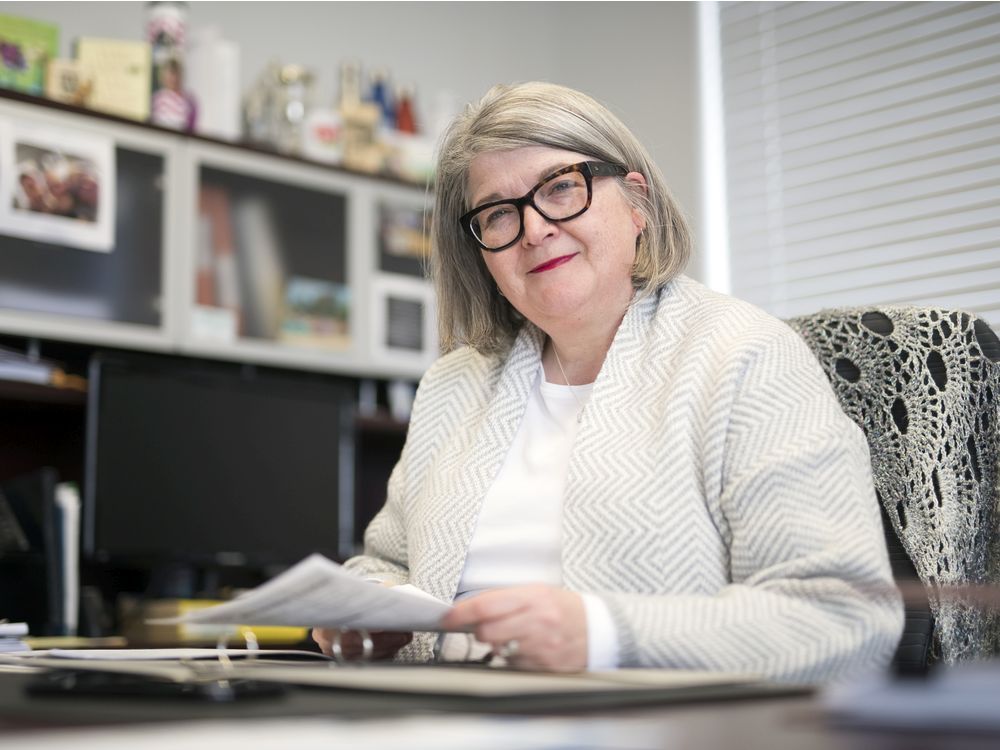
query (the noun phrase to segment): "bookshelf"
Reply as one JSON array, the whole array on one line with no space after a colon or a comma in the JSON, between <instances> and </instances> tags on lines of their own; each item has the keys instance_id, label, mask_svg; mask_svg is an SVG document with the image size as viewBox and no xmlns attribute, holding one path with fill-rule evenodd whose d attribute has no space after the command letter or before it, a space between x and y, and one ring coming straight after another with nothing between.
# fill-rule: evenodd
<instances>
[{"instance_id":1,"label":"bookshelf","mask_svg":"<svg viewBox=\"0 0 1000 750\"><path fill-rule=\"evenodd\" d=\"M405 439L407 424L391 418L384 395L389 380L416 381L436 355L433 294L422 274L422 226L429 199L427 187L272 153L251 144L233 144L176 132L10 92L0 91L0 146L16 165L26 153L58 151L60 144L71 144L84 159L105 168L103 189L114 196L107 237L82 237L41 215L41 230L17 228L0 218L0 343L11 348L36 348L75 375L86 377L91 354L107 350L284 371L292 377L334 379L345 384L356 402L361 381L376 381L380 395L376 414L352 420L354 480L350 497L358 525L370 519L384 500L385 484ZM0 380L0 480L52 465L62 480L85 484L88 400L86 391ZM114 620L114 598L123 591L141 591L146 575L131 569L109 570L84 564L85 585L104 603L82 620L106 624L83 629L87 635L103 635ZM420 325L390 318L392 309L419 313ZM0 184L0 201L14 202L15 184Z\"/></svg>"},{"instance_id":2,"label":"bookshelf","mask_svg":"<svg viewBox=\"0 0 1000 750\"><path fill-rule=\"evenodd\" d=\"M92 221L73 221L26 206L0 214L0 245L4 252L4 272L0 278L0 333L229 360L360 377L417 379L436 356L433 292L422 274L423 234L419 225L429 207L428 187L268 152L256 146L216 141L0 90L0 145L23 173L28 156L36 154L39 164L61 150L98 176L101 202L111 214ZM19 189L11 178L0 186L0 204L17 200ZM392 339L402 329L411 332L405 342ZM406 316L419 316L420 326L409 325Z\"/></svg>"}]
</instances>

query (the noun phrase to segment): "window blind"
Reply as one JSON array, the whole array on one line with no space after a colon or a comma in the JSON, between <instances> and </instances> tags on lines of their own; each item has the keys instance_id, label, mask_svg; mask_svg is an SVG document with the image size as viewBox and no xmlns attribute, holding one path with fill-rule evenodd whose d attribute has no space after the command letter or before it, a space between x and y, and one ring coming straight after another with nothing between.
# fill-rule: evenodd
<instances>
[{"instance_id":1,"label":"window blind","mask_svg":"<svg viewBox=\"0 0 1000 750\"><path fill-rule=\"evenodd\" d=\"M1000 328L1000 3L932 2L873 2L720 3L719 18L732 292L784 318L826 308L880 303L930 305L970 310Z\"/></svg>"}]
</instances>

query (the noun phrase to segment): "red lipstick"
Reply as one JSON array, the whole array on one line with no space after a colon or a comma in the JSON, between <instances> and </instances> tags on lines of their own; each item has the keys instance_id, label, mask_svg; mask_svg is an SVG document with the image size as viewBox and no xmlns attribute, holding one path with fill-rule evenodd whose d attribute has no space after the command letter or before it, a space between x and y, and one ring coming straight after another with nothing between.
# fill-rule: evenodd
<instances>
[{"instance_id":1,"label":"red lipstick","mask_svg":"<svg viewBox=\"0 0 1000 750\"><path fill-rule=\"evenodd\" d=\"M562 265L568 262L578 254L576 253L566 255L557 257L540 264L529 271L529 273L539 273L547 271Z\"/></svg>"}]
</instances>

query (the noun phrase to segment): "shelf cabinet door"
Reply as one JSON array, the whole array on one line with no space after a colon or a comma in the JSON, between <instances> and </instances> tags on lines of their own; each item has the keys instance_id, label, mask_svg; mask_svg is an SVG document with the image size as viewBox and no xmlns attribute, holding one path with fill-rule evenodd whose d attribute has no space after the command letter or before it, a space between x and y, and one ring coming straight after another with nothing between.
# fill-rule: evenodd
<instances>
[{"instance_id":1,"label":"shelf cabinet door","mask_svg":"<svg viewBox=\"0 0 1000 750\"><path fill-rule=\"evenodd\" d=\"M359 366L357 340L357 294L351 250L352 215L355 189L345 177L320 168L219 148L200 146L190 149L189 252L185 297L186 319L184 345L189 349L222 357L337 371Z\"/></svg>"},{"instance_id":2,"label":"shelf cabinet door","mask_svg":"<svg viewBox=\"0 0 1000 750\"><path fill-rule=\"evenodd\" d=\"M188 218L181 223L186 227L181 347L193 354L356 375L410 378L419 377L436 354L433 305L420 263L412 260L402 268L383 269L385 232L401 228L387 219L386 205L422 208L426 196L421 188L384 183L376 178L347 174L319 166L207 144L189 144L185 149ZM415 298L422 306L418 351L401 347L394 351L375 345L387 335L381 310L391 304L412 303Z\"/></svg>"},{"instance_id":3,"label":"shelf cabinet door","mask_svg":"<svg viewBox=\"0 0 1000 750\"><path fill-rule=\"evenodd\" d=\"M167 348L170 336L165 300L170 294L167 248L169 239L167 186L174 168L174 138L64 113L58 114L31 108L19 102L0 102L0 160L12 166L0 181L0 327L9 332L153 348Z\"/></svg>"}]
</instances>

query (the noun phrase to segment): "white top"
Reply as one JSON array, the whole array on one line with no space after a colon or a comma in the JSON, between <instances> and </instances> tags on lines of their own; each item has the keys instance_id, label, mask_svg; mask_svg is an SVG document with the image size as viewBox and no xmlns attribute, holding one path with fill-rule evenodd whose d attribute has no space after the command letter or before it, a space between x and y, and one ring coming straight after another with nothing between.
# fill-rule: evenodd
<instances>
[{"instance_id":1,"label":"white top","mask_svg":"<svg viewBox=\"0 0 1000 750\"><path fill-rule=\"evenodd\" d=\"M458 586L457 598L500 587L536 583L562 586L562 509L570 456L581 412L590 395L592 385L571 386L548 383L541 368L530 393L523 419L500 471L485 498ZM617 643L614 624L605 604L596 596L583 595L587 616L589 669L604 669L617 667Z\"/></svg>"}]
</instances>

